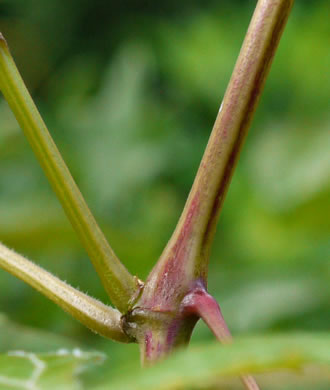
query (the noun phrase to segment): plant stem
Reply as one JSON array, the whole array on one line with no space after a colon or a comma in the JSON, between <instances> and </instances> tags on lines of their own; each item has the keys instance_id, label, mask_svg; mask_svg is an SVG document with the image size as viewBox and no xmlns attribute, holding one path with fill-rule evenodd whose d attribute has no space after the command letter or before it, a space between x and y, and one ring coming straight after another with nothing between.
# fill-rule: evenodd
<instances>
[{"instance_id":1,"label":"plant stem","mask_svg":"<svg viewBox=\"0 0 330 390\"><path fill-rule=\"evenodd\" d=\"M206 290L209 254L221 208L245 138L266 79L275 52L294 0L259 0L253 16L217 117L207 146L186 204L175 230L159 260L149 275L140 298L136 304L135 309L146 314L143 318L145 332L137 332L133 325L127 322L130 327L127 333L135 335L140 344L150 345L154 348L141 348L146 360L153 362L169 353L178 346L187 344L193 327L189 321L189 315L184 315L186 297L200 284ZM201 304L191 314L193 318L202 317L211 328L219 340L228 343L231 339L229 331L222 317L220 309L215 305L211 310L204 297L204 309ZM164 330L154 324L153 319L165 315L172 316L173 320ZM259 389L252 377L246 376L242 380L248 389ZM154 349L162 351L161 355L153 354ZM155 339L155 343L149 342Z\"/></svg>"},{"instance_id":2,"label":"plant stem","mask_svg":"<svg viewBox=\"0 0 330 390\"><path fill-rule=\"evenodd\" d=\"M134 277L130 274L114 253L96 222L59 152L44 123L18 71L3 37L0 32L0 88L31 145L36 156L64 209L87 252L106 290L114 305L122 312L126 312L132 300L137 293L139 288Z\"/></svg>"},{"instance_id":3,"label":"plant stem","mask_svg":"<svg viewBox=\"0 0 330 390\"><path fill-rule=\"evenodd\" d=\"M75 289L22 256L16 253L0 243L0 267L15 276L19 278L50 299L80 322L93 331L105 337L122 342L130 342L130 340L121 328L121 313L117 310L105 305L99 301Z\"/></svg>"},{"instance_id":4,"label":"plant stem","mask_svg":"<svg viewBox=\"0 0 330 390\"><path fill-rule=\"evenodd\" d=\"M211 134L210 138L184 209L174 232L155 267L150 274L145 286L141 303L142 307L170 310L179 305L185 294L192 288L192 283L199 278L206 286L207 278L209 254L221 208L245 138L270 68L271 63L294 0L259 0L245 38Z\"/></svg>"},{"instance_id":5,"label":"plant stem","mask_svg":"<svg viewBox=\"0 0 330 390\"><path fill-rule=\"evenodd\" d=\"M232 342L232 337L229 330L223 317L219 306L216 300L207 292L205 288L201 283L197 283L191 292L187 294L182 303L184 310L189 313L194 314L203 319L206 324L212 331L218 340L222 343L226 344Z\"/></svg>"},{"instance_id":6,"label":"plant stem","mask_svg":"<svg viewBox=\"0 0 330 390\"><path fill-rule=\"evenodd\" d=\"M203 319L209 328L220 342L224 344L232 343L232 337L223 316L219 305L215 299L209 294L201 283L197 283L196 287L185 297L182 303L183 309L187 314L193 314ZM241 379L247 390L260 390L254 378L250 375L242 375Z\"/></svg>"},{"instance_id":7,"label":"plant stem","mask_svg":"<svg viewBox=\"0 0 330 390\"><path fill-rule=\"evenodd\" d=\"M178 227L182 226L189 217L190 211L197 208L194 224L194 236L197 236L202 259L208 259L209 251L214 235L218 219L240 152L265 83L272 61L294 0L259 0L251 21L216 120L190 194L179 222Z\"/></svg>"}]
</instances>

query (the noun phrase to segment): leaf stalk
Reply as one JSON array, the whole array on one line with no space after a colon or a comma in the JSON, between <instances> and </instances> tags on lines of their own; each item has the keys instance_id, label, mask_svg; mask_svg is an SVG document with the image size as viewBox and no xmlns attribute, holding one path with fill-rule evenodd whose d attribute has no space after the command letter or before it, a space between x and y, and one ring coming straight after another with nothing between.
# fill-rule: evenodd
<instances>
[{"instance_id":1,"label":"leaf stalk","mask_svg":"<svg viewBox=\"0 0 330 390\"><path fill-rule=\"evenodd\" d=\"M113 304L122 312L126 312L140 288L136 280L127 270L117 257L103 234L80 192L36 107L17 69L6 42L0 33L0 88L30 144L36 156L71 223L87 252Z\"/></svg>"},{"instance_id":2,"label":"leaf stalk","mask_svg":"<svg viewBox=\"0 0 330 390\"><path fill-rule=\"evenodd\" d=\"M110 307L70 286L53 275L0 243L0 267L28 284L54 302L60 307L91 330L107 338L126 343L131 341L127 335L123 332L121 325L121 313L117 310Z\"/></svg>"}]
</instances>

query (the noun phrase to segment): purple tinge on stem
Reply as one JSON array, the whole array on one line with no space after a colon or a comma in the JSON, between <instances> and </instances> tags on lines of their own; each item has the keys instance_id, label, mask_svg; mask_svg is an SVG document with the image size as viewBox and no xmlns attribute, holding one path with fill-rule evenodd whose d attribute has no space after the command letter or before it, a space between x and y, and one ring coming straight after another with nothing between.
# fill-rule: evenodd
<instances>
[{"instance_id":1,"label":"purple tinge on stem","mask_svg":"<svg viewBox=\"0 0 330 390\"><path fill-rule=\"evenodd\" d=\"M162 311L171 311L176 309L180 304L182 298L190 287L194 271L194 256L191 256L191 251L194 250L195 236L194 231L200 210L200 204L199 193L196 193L189 204L182 224L174 234L164 251L159 261L150 274L145 284L144 290L139 305L150 309L154 309Z\"/></svg>"},{"instance_id":2,"label":"purple tinge on stem","mask_svg":"<svg viewBox=\"0 0 330 390\"><path fill-rule=\"evenodd\" d=\"M159 340L155 343L153 339L153 335L151 330L150 330L145 333L145 356L148 361L157 360L157 356L158 357L162 356L163 350L162 346Z\"/></svg>"},{"instance_id":3,"label":"purple tinge on stem","mask_svg":"<svg viewBox=\"0 0 330 390\"><path fill-rule=\"evenodd\" d=\"M201 281L197 281L195 286L191 292L187 294L182 303L183 311L188 314L194 314L202 318L214 334L219 341L223 343L228 343L232 341L232 337L223 317L221 310L217 302L206 290L203 283Z\"/></svg>"},{"instance_id":4,"label":"purple tinge on stem","mask_svg":"<svg viewBox=\"0 0 330 390\"><path fill-rule=\"evenodd\" d=\"M192 291L187 294L182 303L182 307L183 313L190 314L194 314L202 318L207 325L221 343L227 344L232 341L232 336L227 326L218 303L207 291L203 283L199 279ZM259 390L259 387L254 378L250 375L242 375L241 379L247 390Z\"/></svg>"}]
</instances>

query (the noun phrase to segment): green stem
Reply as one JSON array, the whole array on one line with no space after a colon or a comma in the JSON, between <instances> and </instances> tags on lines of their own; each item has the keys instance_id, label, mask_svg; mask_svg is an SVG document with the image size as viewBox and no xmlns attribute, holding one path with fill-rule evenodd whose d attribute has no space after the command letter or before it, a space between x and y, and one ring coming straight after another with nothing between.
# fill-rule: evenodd
<instances>
[{"instance_id":1,"label":"green stem","mask_svg":"<svg viewBox=\"0 0 330 390\"><path fill-rule=\"evenodd\" d=\"M123 331L121 325L121 313L117 310L105 305L99 301L75 289L22 256L16 253L0 243L0 267L15 276L19 278L47 297L91 330L105 337L122 342L130 342L130 340Z\"/></svg>"},{"instance_id":2,"label":"green stem","mask_svg":"<svg viewBox=\"0 0 330 390\"><path fill-rule=\"evenodd\" d=\"M106 290L114 305L122 312L126 312L132 300L138 292L138 286L135 279L118 259L98 226L83 197L72 177L45 125L16 67L3 36L0 33L0 88L31 145L36 156L82 243L87 251L94 266Z\"/></svg>"}]
</instances>

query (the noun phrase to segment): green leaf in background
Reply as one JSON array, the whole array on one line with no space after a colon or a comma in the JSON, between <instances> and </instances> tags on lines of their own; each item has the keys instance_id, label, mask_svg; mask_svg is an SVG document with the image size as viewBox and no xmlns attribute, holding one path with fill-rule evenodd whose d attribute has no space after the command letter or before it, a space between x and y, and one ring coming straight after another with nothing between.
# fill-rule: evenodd
<instances>
[{"instance_id":1,"label":"green leaf in background","mask_svg":"<svg viewBox=\"0 0 330 390\"><path fill-rule=\"evenodd\" d=\"M67 337L51 333L51 332L31 327L24 326L17 324L10 320L0 312L0 353L6 352L9 350L26 350L32 352L45 352L59 349L60 348L69 348L71 349L80 347L80 343Z\"/></svg>"},{"instance_id":2,"label":"green leaf in background","mask_svg":"<svg viewBox=\"0 0 330 390\"><path fill-rule=\"evenodd\" d=\"M15 351L0 355L0 390L20 389L35 390L53 390L51 389L72 390L81 389L82 385L78 378L78 374L90 366L104 361L104 355L96 352L83 352L79 349L74 349L71 351L64 349L60 349L54 353L37 354L21 351Z\"/></svg>"},{"instance_id":3,"label":"green leaf in background","mask_svg":"<svg viewBox=\"0 0 330 390\"><path fill-rule=\"evenodd\" d=\"M175 354L166 361L147 370L138 370L127 375L123 375L110 386L103 384L96 389L135 390L153 390L204 389L213 384L220 377L236 376L242 373L258 373L279 370L301 370L305 365L314 364L321 365L330 371L330 334L305 334L294 334L267 336L260 336L238 339L231 345L222 346L217 343L211 343L193 347Z\"/></svg>"},{"instance_id":4,"label":"green leaf in background","mask_svg":"<svg viewBox=\"0 0 330 390\"><path fill-rule=\"evenodd\" d=\"M71 350L65 349L60 349L53 353L36 354L22 351L16 351L0 355L0 390L9 390L13 389L48 390L56 389L71 390L79 389L108 390L139 390L214 389L233 389L232 385L223 387L223 383L230 381L232 376L236 376L243 372L254 372L258 373L276 371L269 375L285 376L286 389L310 389L312 383L314 389L327 389L326 383L330 384L330 334L309 334L305 333L270 336L260 336L237 339L233 345L222 346L215 342L193 347L177 353L166 361L151 368L143 370L137 365L130 365L114 374L109 368L107 363L100 367L104 374L100 375L100 370L81 377L77 376L85 369L92 367L97 363L102 363L105 355L95 352L83 352L77 348ZM302 376L302 369L312 365L315 369L304 372L303 383L306 387L295 387L292 381L288 381L288 370L292 370ZM269 384L275 382L264 377L260 380L269 389L274 389ZM283 387L274 387L279 389Z\"/></svg>"}]
</instances>

